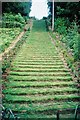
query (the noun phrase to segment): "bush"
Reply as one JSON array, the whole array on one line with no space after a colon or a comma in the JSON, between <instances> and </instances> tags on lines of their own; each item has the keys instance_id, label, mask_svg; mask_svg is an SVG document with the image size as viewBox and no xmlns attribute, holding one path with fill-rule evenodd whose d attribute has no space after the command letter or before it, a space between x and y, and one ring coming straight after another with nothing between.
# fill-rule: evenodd
<instances>
[{"instance_id":1,"label":"bush","mask_svg":"<svg viewBox=\"0 0 80 120\"><path fill-rule=\"evenodd\" d=\"M2 27L12 28L13 27L18 27L22 28L23 27L25 23L25 19L24 19L19 12L17 15L13 15L12 13L4 13L3 17L2 18Z\"/></svg>"},{"instance_id":2,"label":"bush","mask_svg":"<svg viewBox=\"0 0 80 120\"><path fill-rule=\"evenodd\" d=\"M25 24L25 20L21 15L19 12L18 15L15 15L15 21L19 22L23 24Z\"/></svg>"},{"instance_id":3,"label":"bush","mask_svg":"<svg viewBox=\"0 0 80 120\"><path fill-rule=\"evenodd\" d=\"M74 48L73 52L74 50L74 58L75 60L79 60L80 58L80 35L78 34L76 34L75 38L73 39L75 39L73 47Z\"/></svg>"},{"instance_id":4,"label":"bush","mask_svg":"<svg viewBox=\"0 0 80 120\"><path fill-rule=\"evenodd\" d=\"M62 42L65 42L68 48L70 48L72 50L74 57L75 60L78 60L79 58L80 53L79 55L80 47L80 37L78 31L78 27L75 22L73 22L70 27L69 27L66 35L64 35L62 39L61 38Z\"/></svg>"},{"instance_id":5,"label":"bush","mask_svg":"<svg viewBox=\"0 0 80 120\"><path fill-rule=\"evenodd\" d=\"M67 31L66 28L67 30L66 21L64 18L58 18L56 19L55 20L54 27L55 31L61 34L66 34Z\"/></svg>"},{"instance_id":6,"label":"bush","mask_svg":"<svg viewBox=\"0 0 80 120\"><path fill-rule=\"evenodd\" d=\"M25 21L27 24L28 18L27 16L24 16Z\"/></svg>"}]
</instances>

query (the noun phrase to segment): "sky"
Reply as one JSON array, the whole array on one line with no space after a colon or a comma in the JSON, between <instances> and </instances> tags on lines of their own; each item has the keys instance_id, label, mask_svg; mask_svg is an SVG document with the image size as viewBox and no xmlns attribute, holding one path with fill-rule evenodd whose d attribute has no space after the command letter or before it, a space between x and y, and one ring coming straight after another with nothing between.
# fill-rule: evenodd
<instances>
[{"instance_id":1,"label":"sky","mask_svg":"<svg viewBox=\"0 0 80 120\"><path fill-rule=\"evenodd\" d=\"M32 0L32 4L31 11L29 16L32 17L30 16L34 16L38 19L42 19L44 15L46 18L48 15L48 11L47 0Z\"/></svg>"}]
</instances>

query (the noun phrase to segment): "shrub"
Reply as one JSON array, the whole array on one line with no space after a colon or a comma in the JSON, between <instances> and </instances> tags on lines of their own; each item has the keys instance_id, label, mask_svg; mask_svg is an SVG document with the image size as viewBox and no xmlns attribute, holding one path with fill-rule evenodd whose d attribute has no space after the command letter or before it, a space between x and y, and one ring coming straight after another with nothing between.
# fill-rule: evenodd
<instances>
[{"instance_id":1,"label":"shrub","mask_svg":"<svg viewBox=\"0 0 80 120\"><path fill-rule=\"evenodd\" d=\"M80 52L79 54L80 48L80 37L78 31L78 27L74 21L68 29L67 34L63 36L61 40L63 41L61 42L65 42L67 47L71 49L73 53L75 61L76 60L80 59L79 58Z\"/></svg>"},{"instance_id":2,"label":"shrub","mask_svg":"<svg viewBox=\"0 0 80 120\"><path fill-rule=\"evenodd\" d=\"M19 12L18 15L15 15L15 21L19 22L23 24L25 24L25 20L21 15Z\"/></svg>"},{"instance_id":3,"label":"shrub","mask_svg":"<svg viewBox=\"0 0 80 120\"><path fill-rule=\"evenodd\" d=\"M4 13L3 17L2 18L2 27L12 28L13 27L18 27L22 28L23 27L25 23L25 19L22 17L20 13L19 13L16 15L15 15L11 13Z\"/></svg>"},{"instance_id":4,"label":"shrub","mask_svg":"<svg viewBox=\"0 0 80 120\"><path fill-rule=\"evenodd\" d=\"M74 50L74 58L75 60L79 60L80 58L80 35L79 34L75 34L77 35L73 38L75 39L73 47L74 48L73 52Z\"/></svg>"},{"instance_id":5,"label":"shrub","mask_svg":"<svg viewBox=\"0 0 80 120\"><path fill-rule=\"evenodd\" d=\"M56 32L60 33L61 34L66 34L67 30L66 32L67 27L66 24L66 20L63 18L58 18L56 19L55 20L54 27Z\"/></svg>"}]
</instances>

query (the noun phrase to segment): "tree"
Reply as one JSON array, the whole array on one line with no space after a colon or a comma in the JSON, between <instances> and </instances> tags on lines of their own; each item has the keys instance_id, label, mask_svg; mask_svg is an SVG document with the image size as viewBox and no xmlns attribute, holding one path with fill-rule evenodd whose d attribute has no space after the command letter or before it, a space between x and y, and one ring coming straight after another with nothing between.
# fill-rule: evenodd
<instances>
[{"instance_id":1,"label":"tree","mask_svg":"<svg viewBox=\"0 0 80 120\"><path fill-rule=\"evenodd\" d=\"M75 15L77 17L77 21L80 22L79 20L80 12L80 6L79 2L55 2L55 17L63 17L67 18L72 22L74 19L75 21Z\"/></svg>"},{"instance_id":2,"label":"tree","mask_svg":"<svg viewBox=\"0 0 80 120\"><path fill-rule=\"evenodd\" d=\"M11 13L16 14L21 13L22 16L29 16L31 6L31 2L3 2L2 5L2 13L8 13L13 12Z\"/></svg>"},{"instance_id":3,"label":"tree","mask_svg":"<svg viewBox=\"0 0 80 120\"><path fill-rule=\"evenodd\" d=\"M52 6L52 2L48 2L47 5L48 3L49 13L48 18L50 23L51 23L50 25L52 26Z\"/></svg>"},{"instance_id":4,"label":"tree","mask_svg":"<svg viewBox=\"0 0 80 120\"><path fill-rule=\"evenodd\" d=\"M80 15L80 6L79 2L55 2L54 4L54 8L55 12L54 10L55 16L55 18L62 17L69 19L69 20L71 23L74 19L75 21L75 15L78 23L79 25L80 23L79 17ZM48 2L49 14L49 20L50 18L52 22L52 8L53 10L52 6L52 2Z\"/></svg>"}]
</instances>

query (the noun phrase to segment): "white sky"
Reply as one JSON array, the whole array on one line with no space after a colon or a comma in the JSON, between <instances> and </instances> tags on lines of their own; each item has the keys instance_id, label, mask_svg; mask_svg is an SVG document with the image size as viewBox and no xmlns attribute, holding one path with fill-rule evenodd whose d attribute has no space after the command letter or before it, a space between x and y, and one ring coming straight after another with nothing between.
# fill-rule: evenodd
<instances>
[{"instance_id":1,"label":"white sky","mask_svg":"<svg viewBox=\"0 0 80 120\"><path fill-rule=\"evenodd\" d=\"M42 19L44 15L45 17L48 16L48 11L47 0L32 0L32 5L31 9L30 16L34 16L39 19Z\"/></svg>"}]
</instances>

